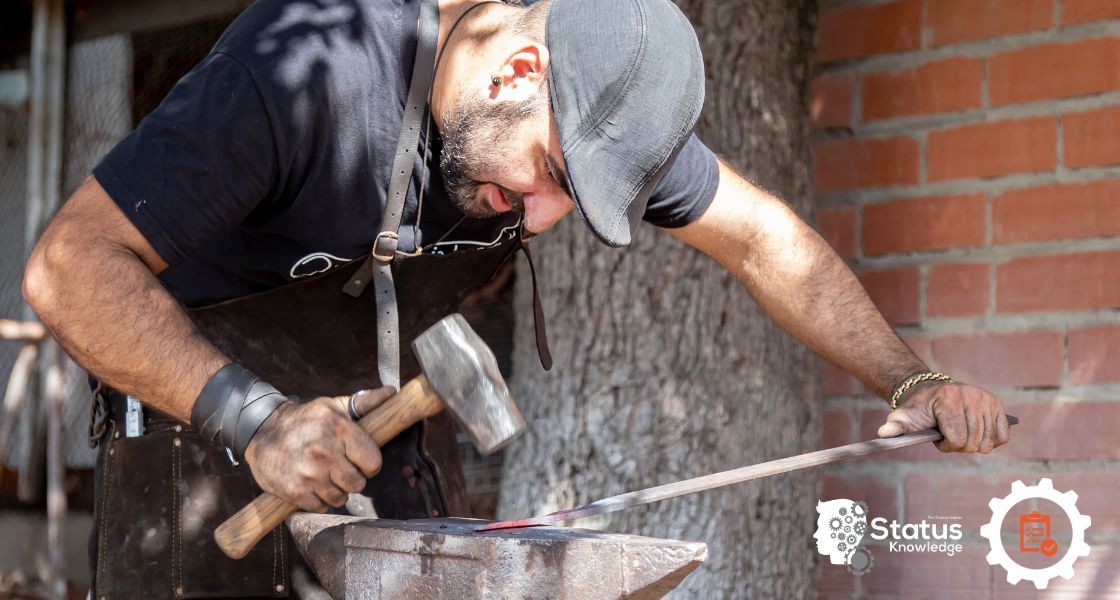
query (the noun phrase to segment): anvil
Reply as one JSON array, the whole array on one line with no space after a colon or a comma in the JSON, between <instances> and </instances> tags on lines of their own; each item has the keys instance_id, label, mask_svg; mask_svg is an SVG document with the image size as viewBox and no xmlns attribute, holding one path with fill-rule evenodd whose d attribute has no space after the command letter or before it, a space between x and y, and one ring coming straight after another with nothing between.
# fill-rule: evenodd
<instances>
[{"instance_id":1,"label":"anvil","mask_svg":"<svg viewBox=\"0 0 1120 600\"><path fill-rule=\"evenodd\" d=\"M487 532L473 531L486 521L453 518L410 520L373 519L297 512L286 521L302 554L331 596L339 599L534 598L645 599L662 598L707 558L707 546L700 543L555 527L543 527Z\"/></svg>"}]
</instances>

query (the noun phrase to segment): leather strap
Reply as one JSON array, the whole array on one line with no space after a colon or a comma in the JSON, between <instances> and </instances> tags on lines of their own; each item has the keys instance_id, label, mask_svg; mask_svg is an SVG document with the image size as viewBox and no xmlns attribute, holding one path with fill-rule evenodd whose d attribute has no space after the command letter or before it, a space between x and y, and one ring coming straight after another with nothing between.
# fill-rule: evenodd
<instances>
[{"instance_id":1,"label":"leather strap","mask_svg":"<svg viewBox=\"0 0 1120 600\"><path fill-rule=\"evenodd\" d=\"M381 385L400 389L400 366L399 329L396 292L391 267L397 248L398 236L408 189L411 181L422 122L425 116L435 67L435 55L439 26L439 12L436 0L421 0L418 28L418 44L412 76L391 173L389 188L380 231L372 247L371 255L344 288L344 292L354 297L360 296L372 278L376 295L378 334L378 368Z\"/></svg>"},{"instance_id":2,"label":"leather strap","mask_svg":"<svg viewBox=\"0 0 1120 600\"><path fill-rule=\"evenodd\" d=\"M551 369L553 362L547 337L546 324L543 308L539 293L535 267L529 249L527 240L523 236L520 247L526 258L530 269L532 283L534 326L538 356L544 370L547 371Z\"/></svg>"}]
</instances>

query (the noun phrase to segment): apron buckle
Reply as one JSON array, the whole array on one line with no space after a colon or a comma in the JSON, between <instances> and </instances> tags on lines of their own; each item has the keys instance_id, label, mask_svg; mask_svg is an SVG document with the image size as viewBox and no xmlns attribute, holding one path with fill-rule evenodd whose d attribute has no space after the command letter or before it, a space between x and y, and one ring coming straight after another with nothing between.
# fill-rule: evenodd
<instances>
[{"instance_id":1,"label":"apron buckle","mask_svg":"<svg viewBox=\"0 0 1120 600\"><path fill-rule=\"evenodd\" d=\"M399 237L397 233L393 231L383 231L375 238L371 255L380 263L388 263L392 261L398 248Z\"/></svg>"}]
</instances>

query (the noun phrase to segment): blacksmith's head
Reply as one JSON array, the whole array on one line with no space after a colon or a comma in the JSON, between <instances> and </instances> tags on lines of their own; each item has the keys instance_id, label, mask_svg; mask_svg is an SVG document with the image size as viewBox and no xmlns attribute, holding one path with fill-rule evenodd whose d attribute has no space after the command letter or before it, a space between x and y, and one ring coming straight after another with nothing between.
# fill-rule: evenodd
<instances>
[{"instance_id":1,"label":"blacksmith's head","mask_svg":"<svg viewBox=\"0 0 1120 600\"><path fill-rule=\"evenodd\" d=\"M444 43L448 46L437 75L433 106L444 144L440 165L449 194L466 214L482 217L512 210L523 212L528 230L539 233L576 208L598 238L612 247L627 245L645 210L651 192L691 133L704 101L704 72L699 46L690 23L670 0L541 0L529 6L494 2L472 11Z\"/></svg>"}]
</instances>

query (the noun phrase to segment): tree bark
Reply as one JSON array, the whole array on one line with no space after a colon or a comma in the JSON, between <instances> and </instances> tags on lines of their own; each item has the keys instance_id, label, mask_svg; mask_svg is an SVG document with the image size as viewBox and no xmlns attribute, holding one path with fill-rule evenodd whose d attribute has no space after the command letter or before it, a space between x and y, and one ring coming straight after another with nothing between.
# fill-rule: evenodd
<instances>
[{"instance_id":1,"label":"tree bark","mask_svg":"<svg viewBox=\"0 0 1120 600\"><path fill-rule=\"evenodd\" d=\"M649 226L638 232L628 250L611 250L599 244L578 217L571 217L533 243L555 361L552 373L542 373L536 359L531 316L517 319L512 388L529 422L529 431L506 451L499 516L520 517L574 506L604 496L818 449L820 440L818 360L761 312L737 281L709 259ZM811 201L807 88L811 72L816 6L812 0L678 0L696 28L704 52L708 78L707 104L697 132L713 150L758 184L775 192L806 217ZM813 596L815 554L811 543L820 476L809 471L742 484L579 522L575 526L707 542L711 557L674 595L683 598L799 598ZM531 284L526 267L520 264L514 314L531 315Z\"/></svg>"}]
</instances>

